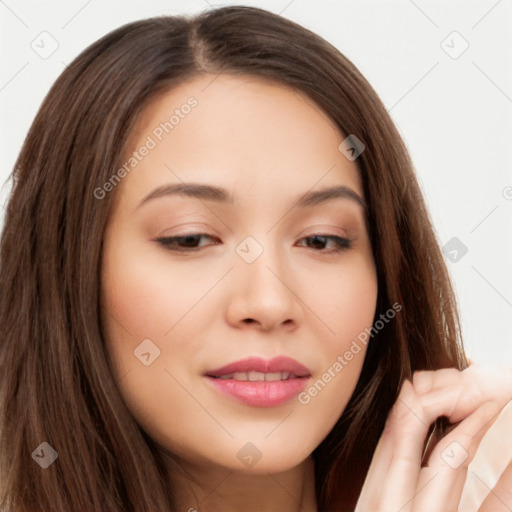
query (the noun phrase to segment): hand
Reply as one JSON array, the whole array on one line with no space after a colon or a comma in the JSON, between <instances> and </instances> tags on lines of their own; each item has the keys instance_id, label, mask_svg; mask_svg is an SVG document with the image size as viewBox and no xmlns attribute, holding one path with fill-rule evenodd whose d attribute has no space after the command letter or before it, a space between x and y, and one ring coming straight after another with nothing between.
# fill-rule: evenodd
<instances>
[{"instance_id":1,"label":"hand","mask_svg":"<svg viewBox=\"0 0 512 512\"><path fill-rule=\"evenodd\" d=\"M415 372L412 382L405 380L398 398L391 410L374 455L356 507L355 512L457 512L466 479L468 466L473 458L482 439L512 397L512 370L489 368L472 365L464 370L448 369ZM447 416L451 424L461 422L439 441L426 461L426 466L422 467L421 462L424 443L429 427L440 416ZM510 484L512 469L509 465L494 490L505 489L505 479ZM491 492L479 512L490 511ZM512 494L506 491L501 494L509 501ZM505 506L512 510L512 503L505 502Z\"/></svg>"}]
</instances>

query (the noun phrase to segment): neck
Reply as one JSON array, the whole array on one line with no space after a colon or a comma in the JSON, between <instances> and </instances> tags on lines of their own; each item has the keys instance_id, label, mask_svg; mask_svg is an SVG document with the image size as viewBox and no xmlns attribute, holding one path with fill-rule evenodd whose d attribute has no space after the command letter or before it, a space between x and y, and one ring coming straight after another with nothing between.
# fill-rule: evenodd
<instances>
[{"instance_id":1,"label":"neck","mask_svg":"<svg viewBox=\"0 0 512 512\"><path fill-rule=\"evenodd\" d=\"M194 465L173 456L173 460L170 472L178 509L189 512L238 512L242 510L246 512L302 512L317 512L313 458L309 457L297 466L283 472L257 474L243 473L216 466L207 467Z\"/></svg>"}]
</instances>

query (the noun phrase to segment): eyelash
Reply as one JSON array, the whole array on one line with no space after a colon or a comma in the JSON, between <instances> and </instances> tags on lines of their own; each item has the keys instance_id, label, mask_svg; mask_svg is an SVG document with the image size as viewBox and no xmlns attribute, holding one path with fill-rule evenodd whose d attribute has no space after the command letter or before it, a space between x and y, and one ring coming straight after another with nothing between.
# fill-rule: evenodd
<instances>
[{"instance_id":1,"label":"eyelash","mask_svg":"<svg viewBox=\"0 0 512 512\"><path fill-rule=\"evenodd\" d=\"M199 251L202 247L186 248L176 246L177 241L186 239L192 237L203 237L214 238L209 235L202 233L192 233L187 235L159 238L155 240L168 250L181 253L182 254L190 254ZM327 254L337 254L351 248L352 244L352 240L335 235L319 234L314 234L303 238L300 240L306 240L316 238L323 238L332 240L336 243L336 248L329 251L321 250L316 252ZM219 245L217 244L209 244L212 245Z\"/></svg>"}]
</instances>

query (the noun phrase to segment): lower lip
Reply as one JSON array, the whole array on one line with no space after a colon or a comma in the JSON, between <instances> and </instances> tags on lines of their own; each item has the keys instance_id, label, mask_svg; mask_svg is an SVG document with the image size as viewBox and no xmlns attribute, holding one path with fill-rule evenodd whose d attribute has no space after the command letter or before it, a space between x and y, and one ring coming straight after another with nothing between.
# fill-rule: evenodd
<instances>
[{"instance_id":1,"label":"lower lip","mask_svg":"<svg viewBox=\"0 0 512 512\"><path fill-rule=\"evenodd\" d=\"M287 402L300 393L304 388L309 378L297 378L278 381L239 381L232 379L224 379L207 377L214 387L221 392L244 404L257 407L272 407L280 405Z\"/></svg>"}]
</instances>

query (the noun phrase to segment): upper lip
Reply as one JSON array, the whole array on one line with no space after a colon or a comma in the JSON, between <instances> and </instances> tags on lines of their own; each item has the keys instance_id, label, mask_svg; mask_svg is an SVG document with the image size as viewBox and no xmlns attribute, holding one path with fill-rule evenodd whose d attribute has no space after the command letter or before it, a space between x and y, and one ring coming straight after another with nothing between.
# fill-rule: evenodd
<instances>
[{"instance_id":1,"label":"upper lip","mask_svg":"<svg viewBox=\"0 0 512 512\"><path fill-rule=\"evenodd\" d=\"M293 359L285 356L280 356L267 360L257 357L249 357L245 359L230 363L222 367L212 370L207 371L204 375L214 377L219 377L223 375L239 372L258 372L267 373L288 372L300 377L309 377L311 374L309 369L300 363Z\"/></svg>"}]
</instances>

